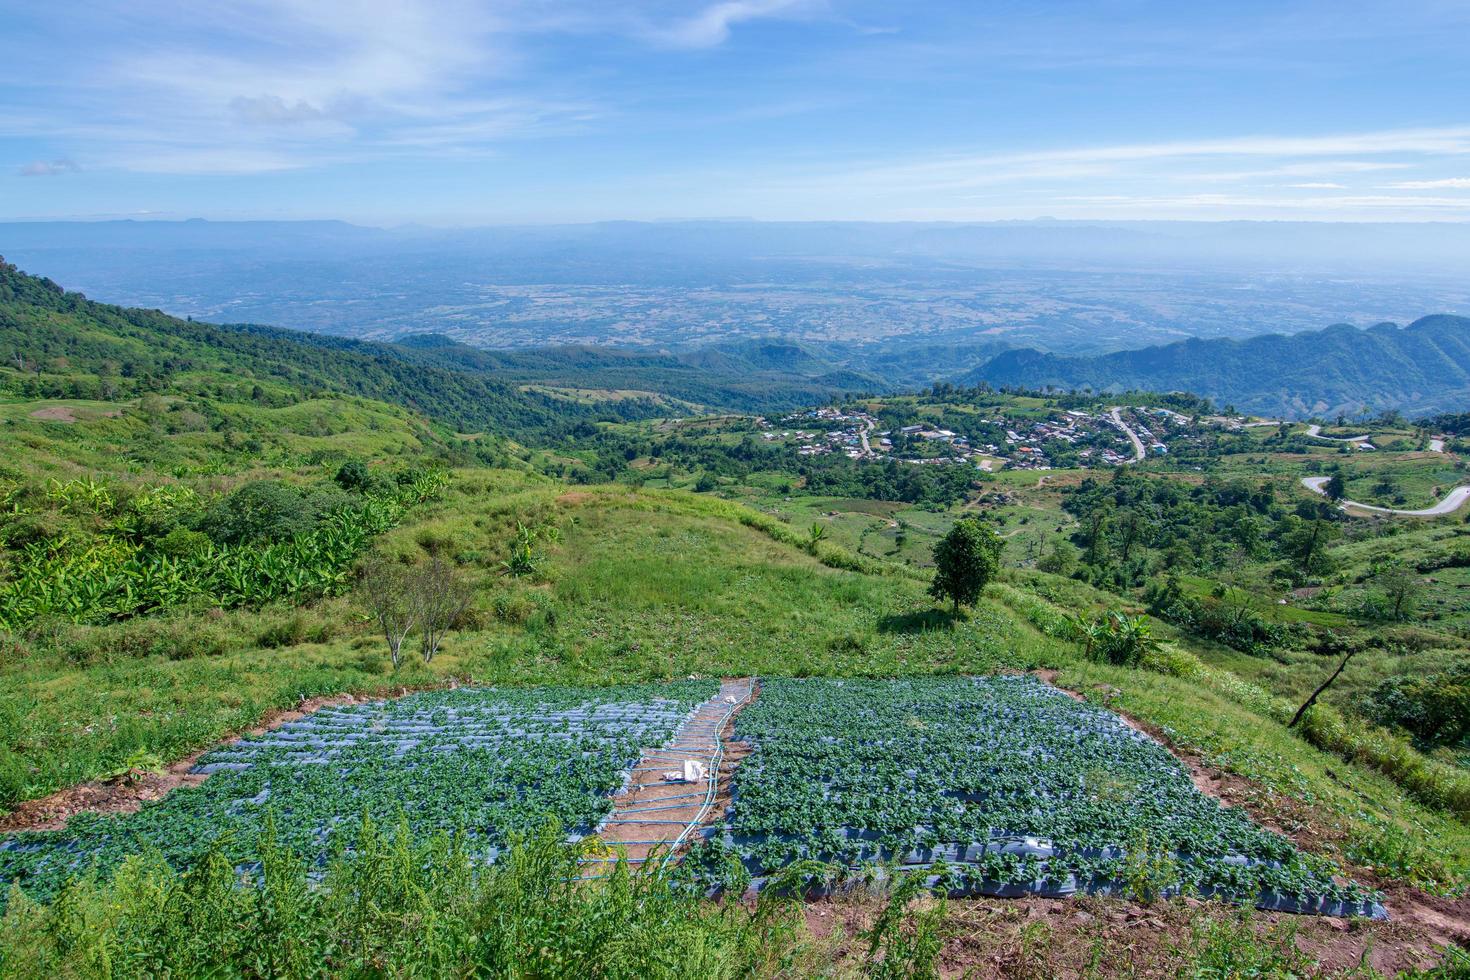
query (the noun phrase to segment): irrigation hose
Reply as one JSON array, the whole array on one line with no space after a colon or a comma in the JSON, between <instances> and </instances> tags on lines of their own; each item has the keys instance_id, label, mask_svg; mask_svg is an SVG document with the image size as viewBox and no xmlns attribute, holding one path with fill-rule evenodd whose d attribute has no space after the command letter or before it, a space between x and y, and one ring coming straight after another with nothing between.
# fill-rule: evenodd
<instances>
[{"instance_id":1,"label":"irrigation hose","mask_svg":"<svg viewBox=\"0 0 1470 980\"><path fill-rule=\"evenodd\" d=\"M660 866L661 870L666 869L678 849L690 834L702 825L705 817L717 796L719 775L724 753L724 741L720 734L735 712L750 701L754 696L757 680L752 678L750 685L741 700L731 705L714 730L716 747L707 773L708 785L704 800L696 816L670 845Z\"/></svg>"}]
</instances>

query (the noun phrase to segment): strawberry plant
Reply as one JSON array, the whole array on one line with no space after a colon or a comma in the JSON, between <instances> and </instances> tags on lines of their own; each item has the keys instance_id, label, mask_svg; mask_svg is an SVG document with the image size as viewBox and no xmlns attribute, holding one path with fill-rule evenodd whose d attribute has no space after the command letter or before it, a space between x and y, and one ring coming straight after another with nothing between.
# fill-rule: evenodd
<instances>
[{"instance_id":1,"label":"strawberry plant","mask_svg":"<svg viewBox=\"0 0 1470 980\"><path fill-rule=\"evenodd\" d=\"M383 825L403 820L414 834L426 837L440 830L461 831L478 860L492 862L515 834L535 834L554 818L575 839L592 833L611 810L610 797L621 788L644 748L668 744L699 704L718 693L712 680L597 688L460 689L419 693L396 700L327 708L264 735L223 746L201 759L199 770L211 776L199 786L181 789L131 815L78 815L60 832L18 834L0 841L0 896L15 882L33 897L53 895L66 881L93 868L112 869L129 855L158 853L176 868L187 868L213 848L243 867L252 860L269 815L278 842L315 867L324 866L334 851L351 845L366 816ZM129 758L119 770L131 773L140 760Z\"/></svg>"},{"instance_id":2,"label":"strawberry plant","mask_svg":"<svg viewBox=\"0 0 1470 980\"><path fill-rule=\"evenodd\" d=\"M698 860L712 869L727 864L731 852L758 878L800 861L815 860L858 868L889 862L924 870L941 887L968 893L1059 895L1087 891L1156 897L1184 892L1270 907L1341 914L1382 914L1376 895L1353 884L1338 884L1331 862L1299 852L1286 838L1258 826L1239 808L1227 808L1196 790L1183 766L1155 741L1127 727L1113 713L1081 703L1029 677L886 680L769 680L756 703L740 715L735 733L753 747L735 775L734 800L723 833Z\"/></svg>"}]
</instances>

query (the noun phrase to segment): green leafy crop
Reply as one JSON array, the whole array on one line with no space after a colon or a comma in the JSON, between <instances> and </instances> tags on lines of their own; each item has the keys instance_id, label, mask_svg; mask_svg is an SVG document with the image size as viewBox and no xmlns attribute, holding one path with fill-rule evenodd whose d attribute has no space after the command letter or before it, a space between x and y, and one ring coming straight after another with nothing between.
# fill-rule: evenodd
<instances>
[{"instance_id":1,"label":"green leafy crop","mask_svg":"<svg viewBox=\"0 0 1470 980\"><path fill-rule=\"evenodd\" d=\"M735 801L723 835L699 859L713 869L727 863L731 850L756 877L810 859L858 868L884 863L928 869L939 887L992 894L1110 892L1148 899L1181 891L1290 909L1380 914L1375 893L1334 881L1334 867L1196 790L1183 766L1153 740L1129 728L1112 712L1084 705L1028 676L899 680L771 680L764 683L759 700L739 717L736 733L754 747L735 776Z\"/></svg>"},{"instance_id":2,"label":"green leafy crop","mask_svg":"<svg viewBox=\"0 0 1470 980\"><path fill-rule=\"evenodd\" d=\"M243 866L253 860L268 814L273 816L277 842L318 867L337 849L351 844L365 815L381 823L403 818L413 833L426 836L440 830L462 832L480 860L493 861L513 834L532 834L554 818L575 837L591 833L611 810L610 800L646 747L668 743L697 706L719 690L710 680L600 688L462 689L415 694L401 699L325 709L259 737L224 746L201 759L200 771L212 774L201 786L180 790L134 814L119 816L80 815L61 832L20 834L0 841L0 886L18 882L32 897L52 895L65 881L94 867L110 870L130 854L158 852L174 867L187 868L213 847Z\"/></svg>"}]
</instances>

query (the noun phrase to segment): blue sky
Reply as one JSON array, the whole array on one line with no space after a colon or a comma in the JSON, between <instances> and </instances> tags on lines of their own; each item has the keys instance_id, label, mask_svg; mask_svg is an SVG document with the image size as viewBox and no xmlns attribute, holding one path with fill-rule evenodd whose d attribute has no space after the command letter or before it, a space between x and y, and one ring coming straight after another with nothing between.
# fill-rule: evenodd
<instances>
[{"instance_id":1,"label":"blue sky","mask_svg":"<svg viewBox=\"0 0 1470 980\"><path fill-rule=\"evenodd\" d=\"M114 0L0 1L0 217L337 218L363 222L456 224L732 216L767 219L1248 218L1352 220L1470 220L1470 2L1015 3L842 0L478 0L366 0Z\"/></svg>"}]
</instances>

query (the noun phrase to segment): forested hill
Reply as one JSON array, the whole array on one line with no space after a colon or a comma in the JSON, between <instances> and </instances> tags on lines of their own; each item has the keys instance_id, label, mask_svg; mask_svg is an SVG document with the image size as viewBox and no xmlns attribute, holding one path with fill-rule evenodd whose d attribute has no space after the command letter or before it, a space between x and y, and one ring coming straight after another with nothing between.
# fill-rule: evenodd
<instances>
[{"instance_id":1,"label":"forested hill","mask_svg":"<svg viewBox=\"0 0 1470 980\"><path fill-rule=\"evenodd\" d=\"M778 339L738 340L685 351L634 350L601 346L567 346L491 351L469 346L442 335L429 333L405 336L395 345L430 364L489 373L509 383L573 389L646 392L711 409L756 413L784 411L858 393L874 392L891 388L875 375L846 370L803 345Z\"/></svg>"},{"instance_id":2,"label":"forested hill","mask_svg":"<svg viewBox=\"0 0 1470 980\"><path fill-rule=\"evenodd\" d=\"M1392 408L1411 415L1463 410L1470 404L1470 318L1437 314L1420 319L1404 328L1387 322L1362 331L1346 324L1294 335L1265 335L1244 340L1198 339L1092 357L1057 356L1029 349L1006 351L962 379L968 383L1098 390L1185 390L1261 415L1296 417L1354 414L1366 407L1376 412Z\"/></svg>"},{"instance_id":3,"label":"forested hill","mask_svg":"<svg viewBox=\"0 0 1470 980\"><path fill-rule=\"evenodd\" d=\"M22 397L121 400L149 393L180 393L229 398L279 399L334 394L352 395L405 407L463 432L495 432L525 441L552 435L596 418L633 418L663 413L665 406L650 399L576 400L525 390L479 371L434 364L396 346L255 326L221 326L178 319L156 311L133 309L95 302L0 261L0 383Z\"/></svg>"}]
</instances>

